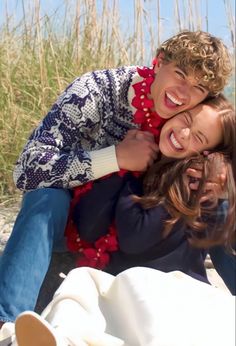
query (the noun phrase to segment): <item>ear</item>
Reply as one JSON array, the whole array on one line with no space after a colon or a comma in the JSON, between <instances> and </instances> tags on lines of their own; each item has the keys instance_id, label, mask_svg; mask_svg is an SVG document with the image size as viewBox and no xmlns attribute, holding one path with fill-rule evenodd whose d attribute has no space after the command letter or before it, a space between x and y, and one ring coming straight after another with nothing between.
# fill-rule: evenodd
<instances>
[{"instance_id":1,"label":"ear","mask_svg":"<svg viewBox=\"0 0 236 346\"><path fill-rule=\"evenodd\" d=\"M154 72L156 73L162 65L164 60L164 52L160 52L155 59L155 61Z\"/></svg>"}]
</instances>

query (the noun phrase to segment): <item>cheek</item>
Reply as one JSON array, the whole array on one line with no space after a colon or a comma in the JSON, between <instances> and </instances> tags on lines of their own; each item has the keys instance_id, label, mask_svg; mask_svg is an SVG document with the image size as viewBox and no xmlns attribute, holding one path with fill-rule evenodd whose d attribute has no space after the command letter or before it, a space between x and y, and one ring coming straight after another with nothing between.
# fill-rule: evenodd
<instances>
[{"instance_id":1,"label":"cheek","mask_svg":"<svg viewBox=\"0 0 236 346\"><path fill-rule=\"evenodd\" d=\"M161 145L162 147L164 141L164 137L165 131L162 130L159 140L159 148L161 148Z\"/></svg>"},{"instance_id":2,"label":"cheek","mask_svg":"<svg viewBox=\"0 0 236 346\"><path fill-rule=\"evenodd\" d=\"M205 98L206 96L202 94L198 94L200 93L194 91L194 92L191 93L191 108L197 105L202 102Z\"/></svg>"},{"instance_id":3,"label":"cheek","mask_svg":"<svg viewBox=\"0 0 236 346\"><path fill-rule=\"evenodd\" d=\"M159 143L159 148L162 153L162 150L166 150L165 149L167 145L168 140L167 139L167 133L169 132L165 131L162 131L160 136Z\"/></svg>"}]
</instances>

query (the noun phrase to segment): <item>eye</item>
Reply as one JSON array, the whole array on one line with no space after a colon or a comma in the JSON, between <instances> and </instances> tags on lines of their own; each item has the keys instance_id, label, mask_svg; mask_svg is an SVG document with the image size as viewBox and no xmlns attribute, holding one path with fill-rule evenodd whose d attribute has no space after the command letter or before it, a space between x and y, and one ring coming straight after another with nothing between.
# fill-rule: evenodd
<instances>
[{"instance_id":1,"label":"eye","mask_svg":"<svg viewBox=\"0 0 236 346\"><path fill-rule=\"evenodd\" d=\"M202 137L197 134L195 134L194 137L196 140L198 142L202 144L204 144L203 139L201 138Z\"/></svg>"},{"instance_id":2,"label":"eye","mask_svg":"<svg viewBox=\"0 0 236 346\"><path fill-rule=\"evenodd\" d=\"M184 113L184 118L187 125L187 126L191 127L191 123L192 123L191 119L187 113Z\"/></svg>"},{"instance_id":3,"label":"eye","mask_svg":"<svg viewBox=\"0 0 236 346\"><path fill-rule=\"evenodd\" d=\"M174 72L182 78L185 79L185 75L182 71L178 70L174 70L176 71Z\"/></svg>"},{"instance_id":4,"label":"eye","mask_svg":"<svg viewBox=\"0 0 236 346\"><path fill-rule=\"evenodd\" d=\"M205 94L206 90L205 88L198 85L196 85L195 88L196 89L202 93L203 94Z\"/></svg>"}]
</instances>

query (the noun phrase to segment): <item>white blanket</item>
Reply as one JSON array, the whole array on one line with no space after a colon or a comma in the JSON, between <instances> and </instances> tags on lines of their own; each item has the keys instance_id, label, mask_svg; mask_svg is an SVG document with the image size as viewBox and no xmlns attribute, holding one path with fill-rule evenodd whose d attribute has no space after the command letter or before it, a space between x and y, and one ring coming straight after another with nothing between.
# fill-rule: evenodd
<instances>
[{"instance_id":1,"label":"white blanket","mask_svg":"<svg viewBox=\"0 0 236 346\"><path fill-rule=\"evenodd\" d=\"M78 335L91 345L102 345L104 344L94 340L94 336L104 333L110 334L119 339L110 340L109 346L116 345L139 346L235 346L235 297L219 289L196 280L180 272L164 273L153 269L137 267L122 272L116 277L91 268L79 268L71 271L56 292L52 301L43 313L43 317L55 327L63 329L63 333L70 334L70 337L75 339ZM67 304L71 298L76 304Z\"/></svg>"}]
</instances>

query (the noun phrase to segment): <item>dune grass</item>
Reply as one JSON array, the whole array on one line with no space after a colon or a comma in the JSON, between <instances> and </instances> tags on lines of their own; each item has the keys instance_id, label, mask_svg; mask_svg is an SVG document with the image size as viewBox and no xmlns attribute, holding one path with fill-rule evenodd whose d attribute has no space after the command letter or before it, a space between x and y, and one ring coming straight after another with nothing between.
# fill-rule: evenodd
<instances>
[{"instance_id":1,"label":"dune grass","mask_svg":"<svg viewBox=\"0 0 236 346\"><path fill-rule=\"evenodd\" d=\"M7 0L6 1L6 21L0 29L0 202L15 195L16 191L12 179L12 172L14 164L27 138L32 130L46 113L61 91L77 76L87 71L127 64L147 63L154 53L157 45L161 40L161 16L160 11L161 1L156 1L157 11L157 19L155 24L145 6L146 1L140 0L133 1L133 17L128 31L124 29L120 19L121 15L117 0L103 0L98 7L97 2L92 0L79 0L74 3L74 7L70 8L66 0L64 14L60 15L56 12L50 17L41 17L40 6L40 0L31 1L31 6L22 0L22 18L16 24L7 11ZM188 6L192 5L192 10L186 15L189 21L187 25L190 29L199 29L202 24L199 19L194 22L194 18L189 17L196 9L196 1L188 1ZM176 0L175 16L176 30L183 29L178 0ZM225 1L229 19L229 29L235 25L230 14L229 3ZM234 29L231 34L234 41ZM147 53L147 44L149 48Z\"/></svg>"}]
</instances>

